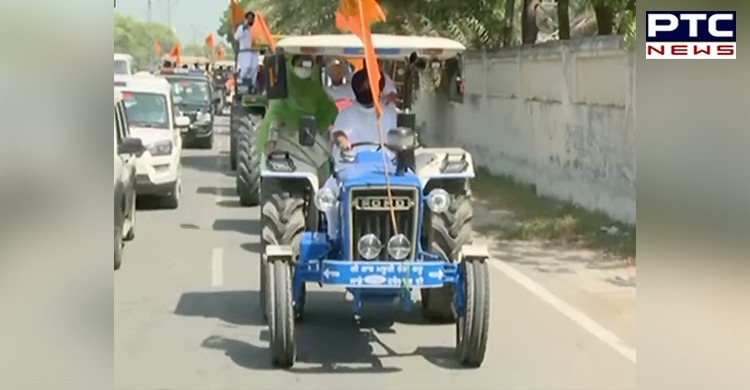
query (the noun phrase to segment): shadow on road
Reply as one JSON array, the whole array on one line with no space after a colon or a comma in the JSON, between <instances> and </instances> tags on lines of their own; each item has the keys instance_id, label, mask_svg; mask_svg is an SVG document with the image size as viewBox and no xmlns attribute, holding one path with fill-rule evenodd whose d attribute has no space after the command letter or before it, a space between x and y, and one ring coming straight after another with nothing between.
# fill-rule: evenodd
<instances>
[{"instance_id":1,"label":"shadow on road","mask_svg":"<svg viewBox=\"0 0 750 390\"><path fill-rule=\"evenodd\" d=\"M382 341L377 335L394 333L393 324L400 321L395 309L386 305L366 308L359 319L351 312L351 303L344 300L342 291L324 291L309 289L307 295L307 301L304 317L297 322L295 330L297 353L296 365L287 371L297 374L395 373L403 370L395 364L399 358L419 356L437 367L445 369L462 369L456 362L454 349L442 347L420 347L409 353L399 353ZM238 366L253 370L273 370L268 344L270 336L260 312L258 300L258 292L254 291L187 292L181 296L174 313L180 316L214 318L233 325L263 327L259 339L260 343L251 343L214 334L207 337L201 344L202 348L220 350ZM386 353L375 353L374 346L378 346Z\"/></svg>"},{"instance_id":2,"label":"shadow on road","mask_svg":"<svg viewBox=\"0 0 750 390\"><path fill-rule=\"evenodd\" d=\"M261 326L266 324L260 313L259 304L259 296L257 291L212 291L210 292L190 292L182 294L175 309L174 314L179 316L215 318L227 323L235 325L250 326Z\"/></svg>"},{"instance_id":3,"label":"shadow on road","mask_svg":"<svg viewBox=\"0 0 750 390\"><path fill-rule=\"evenodd\" d=\"M229 170L227 157L220 155L213 154L211 155L184 155L181 157L181 161L183 168L188 168L190 169L204 172L219 173L229 176L235 176L235 172Z\"/></svg>"},{"instance_id":4,"label":"shadow on road","mask_svg":"<svg viewBox=\"0 0 750 390\"><path fill-rule=\"evenodd\" d=\"M261 254L263 247L261 243L259 242L252 242L254 243L247 242L249 243L244 243L239 246L246 251L253 253L260 254Z\"/></svg>"},{"instance_id":5,"label":"shadow on road","mask_svg":"<svg viewBox=\"0 0 750 390\"><path fill-rule=\"evenodd\" d=\"M227 208L241 208L245 207L240 204L239 199L226 199L216 202L216 206Z\"/></svg>"},{"instance_id":6,"label":"shadow on road","mask_svg":"<svg viewBox=\"0 0 750 390\"><path fill-rule=\"evenodd\" d=\"M237 191L235 187L198 187L196 191L197 194L208 195L218 195L228 197L237 196Z\"/></svg>"},{"instance_id":7,"label":"shadow on road","mask_svg":"<svg viewBox=\"0 0 750 390\"><path fill-rule=\"evenodd\" d=\"M256 219L216 219L211 228L216 231L231 231L253 235L259 235L261 231L260 221Z\"/></svg>"}]
</instances>

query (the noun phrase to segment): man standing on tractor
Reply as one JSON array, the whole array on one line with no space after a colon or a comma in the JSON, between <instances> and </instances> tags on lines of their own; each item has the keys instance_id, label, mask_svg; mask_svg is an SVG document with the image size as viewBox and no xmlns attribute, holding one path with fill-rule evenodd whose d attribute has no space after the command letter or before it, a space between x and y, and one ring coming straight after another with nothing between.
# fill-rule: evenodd
<instances>
[{"instance_id":1,"label":"man standing on tractor","mask_svg":"<svg viewBox=\"0 0 750 390\"><path fill-rule=\"evenodd\" d=\"M237 56L237 61L240 73L239 75L240 79L249 79L254 89L259 66L260 58L259 53L252 49L252 27L255 21L255 15L252 11L248 11L245 15L245 22L239 25L234 35L239 45L239 52Z\"/></svg>"}]
</instances>

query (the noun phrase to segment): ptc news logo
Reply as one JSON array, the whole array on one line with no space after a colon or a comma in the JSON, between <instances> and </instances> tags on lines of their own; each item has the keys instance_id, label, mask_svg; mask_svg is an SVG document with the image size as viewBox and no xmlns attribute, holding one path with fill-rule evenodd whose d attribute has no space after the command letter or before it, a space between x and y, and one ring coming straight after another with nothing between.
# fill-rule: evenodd
<instances>
[{"instance_id":1,"label":"ptc news logo","mask_svg":"<svg viewBox=\"0 0 750 390\"><path fill-rule=\"evenodd\" d=\"M736 59L736 12L732 11L647 11L646 59Z\"/></svg>"}]
</instances>

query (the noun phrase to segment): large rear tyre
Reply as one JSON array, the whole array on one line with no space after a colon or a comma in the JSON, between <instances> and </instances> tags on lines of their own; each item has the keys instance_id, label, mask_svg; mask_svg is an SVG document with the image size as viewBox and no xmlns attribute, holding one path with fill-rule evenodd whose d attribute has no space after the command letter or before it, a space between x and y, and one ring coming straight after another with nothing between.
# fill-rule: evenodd
<instances>
[{"instance_id":1,"label":"large rear tyre","mask_svg":"<svg viewBox=\"0 0 750 390\"><path fill-rule=\"evenodd\" d=\"M122 227L122 216L115 216L120 219L120 223L115 227L114 232L114 271L119 270L122 264L123 252L124 247Z\"/></svg>"},{"instance_id":2,"label":"large rear tyre","mask_svg":"<svg viewBox=\"0 0 750 390\"><path fill-rule=\"evenodd\" d=\"M257 146L257 119L250 114L239 119L239 126L237 132L237 166L236 185L240 199L240 204L246 207L259 205L260 201L260 153Z\"/></svg>"},{"instance_id":3,"label":"large rear tyre","mask_svg":"<svg viewBox=\"0 0 750 390\"><path fill-rule=\"evenodd\" d=\"M299 252L299 248L302 235L305 230L306 223L304 211L305 203L303 195L284 192L274 187L265 191L268 195L264 197L261 209L261 222L262 226L261 237L262 253L265 253L266 245L289 245L293 248L295 259ZM265 319L269 320L269 309L267 297L271 290L267 270L269 266L267 259L262 254L260 264L260 306Z\"/></svg>"},{"instance_id":4,"label":"large rear tyre","mask_svg":"<svg viewBox=\"0 0 750 390\"><path fill-rule=\"evenodd\" d=\"M460 288L464 289L466 304L465 312L457 317L456 324L456 348L460 364L465 367L477 368L481 366L485 357L488 339L490 308L490 301L489 272L487 262L480 260L464 261L460 268L463 282Z\"/></svg>"},{"instance_id":5,"label":"large rear tyre","mask_svg":"<svg viewBox=\"0 0 750 390\"><path fill-rule=\"evenodd\" d=\"M452 200L449 209L443 213L430 213L430 248L433 252L448 260L457 260L461 247L472 243L472 227L473 211L470 192L466 188L463 192L452 194ZM431 322L442 323L450 323L456 321L456 315L453 308L454 294L454 285L445 285L436 289L425 289L421 290L423 313L426 319Z\"/></svg>"},{"instance_id":6,"label":"large rear tyre","mask_svg":"<svg viewBox=\"0 0 750 390\"><path fill-rule=\"evenodd\" d=\"M273 271L273 280L270 284L272 288L272 297L268 315L269 319L270 343L273 365L283 368L293 367L296 357L294 303L292 293L292 264L281 260L273 260L268 263L269 268Z\"/></svg>"},{"instance_id":7,"label":"large rear tyre","mask_svg":"<svg viewBox=\"0 0 750 390\"><path fill-rule=\"evenodd\" d=\"M229 123L230 135L230 148L229 153L230 165L230 169L234 171L237 167L237 130L239 123L239 119L242 108L237 105L233 100L230 104L230 119Z\"/></svg>"}]
</instances>

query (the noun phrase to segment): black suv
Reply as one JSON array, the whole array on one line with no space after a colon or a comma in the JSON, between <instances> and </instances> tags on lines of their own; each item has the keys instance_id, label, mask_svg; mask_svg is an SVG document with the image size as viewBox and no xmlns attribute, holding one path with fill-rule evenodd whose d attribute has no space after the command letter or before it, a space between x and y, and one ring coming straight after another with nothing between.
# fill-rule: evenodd
<instances>
[{"instance_id":1,"label":"black suv","mask_svg":"<svg viewBox=\"0 0 750 390\"><path fill-rule=\"evenodd\" d=\"M214 104L218 102L213 91L213 87L203 72L199 74L161 74L172 84L172 93L176 111L175 116L183 115L190 118L191 122L187 128L181 129L185 147L196 146L208 149L213 148L214 134Z\"/></svg>"}]
</instances>

